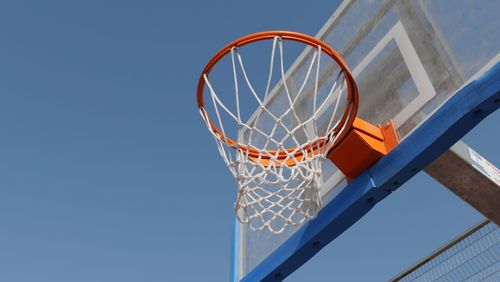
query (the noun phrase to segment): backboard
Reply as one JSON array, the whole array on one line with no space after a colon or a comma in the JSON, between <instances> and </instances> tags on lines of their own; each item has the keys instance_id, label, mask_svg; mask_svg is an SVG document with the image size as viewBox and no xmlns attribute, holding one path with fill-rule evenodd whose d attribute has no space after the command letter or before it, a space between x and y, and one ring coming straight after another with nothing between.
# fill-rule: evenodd
<instances>
[{"instance_id":1,"label":"backboard","mask_svg":"<svg viewBox=\"0 0 500 282\"><path fill-rule=\"evenodd\" d=\"M324 162L322 192L325 212L319 214L318 218L304 226L290 227L282 234L276 235L263 231L252 231L247 225L235 222L233 266L233 280L282 279L312 256L325 244L351 225L377 202L402 184L455 142L483 118L457 126L457 122L463 122L468 108L459 106L464 103L473 108L491 98L496 101L490 112L498 108L498 67L500 44L500 21L497 14L500 9L500 1L478 1L456 0L451 8L448 1L422 0L389 0L381 1L359 0L344 0L316 36L340 52L352 71L359 88L360 100L358 116L374 124L379 124L392 120L402 141L402 148L383 159L367 174L348 184L343 175L328 161ZM300 81L312 53L310 49L305 49L287 71L287 79ZM339 216L343 216L365 196L376 187L381 194L368 196L372 203L340 224L333 221ZM303 245L328 229L332 227L327 242L315 241L318 250L305 250ZM398 178L410 164L420 163L399 180L391 180L398 173ZM324 77L332 75L333 71L327 67L322 69ZM483 85L475 85L475 79L479 83L488 83L492 87L485 90ZM414 141L426 138L418 147ZM345 191L354 187L358 192ZM469 91L475 87L483 91ZM294 259L299 252L302 258ZM381 189L385 184L393 186Z\"/></svg>"}]
</instances>

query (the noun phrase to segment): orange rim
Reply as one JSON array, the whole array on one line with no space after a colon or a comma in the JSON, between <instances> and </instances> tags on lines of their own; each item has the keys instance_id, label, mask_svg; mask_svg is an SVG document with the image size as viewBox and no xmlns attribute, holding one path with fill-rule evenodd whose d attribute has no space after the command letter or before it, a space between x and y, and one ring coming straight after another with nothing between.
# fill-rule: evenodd
<instances>
[{"instance_id":1,"label":"orange rim","mask_svg":"<svg viewBox=\"0 0 500 282\"><path fill-rule=\"evenodd\" d=\"M340 67L344 75L347 87L347 101L344 113L338 125L329 132L326 136L330 136L337 131L338 137L332 147L333 150L346 136L353 124L356 117L359 102L358 91L357 87L351 72L347 65L339 54L331 47L322 41L311 36L297 32L283 31L264 31L242 37L228 44L219 51L208 63L203 70L200 76L197 89L197 101L199 109L204 109L204 90L205 84L204 75L208 76L213 67L234 47L240 47L258 41L269 40L273 39L277 36L284 40L289 40L303 43L314 47L321 46L322 51L331 57ZM209 124L212 129L220 138L224 142L235 149L239 149L247 153L248 156L255 161L259 159L263 163L270 163L271 156L275 156L280 162L287 158L289 153L297 149L295 146L286 150L259 150L239 144L229 137L225 136L216 126L204 111ZM320 141L314 141L304 145L302 149L310 154L314 154L323 148L328 141L326 137L319 137ZM293 156L300 161L303 157L302 150L298 150ZM285 163L290 166L295 164L294 160L288 159Z\"/></svg>"}]
</instances>

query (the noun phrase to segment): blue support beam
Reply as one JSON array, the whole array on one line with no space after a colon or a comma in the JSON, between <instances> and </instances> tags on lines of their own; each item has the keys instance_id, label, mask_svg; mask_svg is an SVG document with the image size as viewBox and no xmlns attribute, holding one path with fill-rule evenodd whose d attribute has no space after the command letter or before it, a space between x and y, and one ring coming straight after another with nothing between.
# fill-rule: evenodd
<instances>
[{"instance_id":1,"label":"blue support beam","mask_svg":"<svg viewBox=\"0 0 500 282\"><path fill-rule=\"evenodd\" d=\"M231 261L230 280L228 281L238 281L239 269L239 259L240 259L239 255L241 251L240 248L240 240L239 242L240 234L240 228L238 220L235 217L233 224L233 231L231 243Z\"/></svg>"},{"instance_id":2,"label":"blue support beam","mask_svg":"<svg viewBox=\"0 0 500 282\"><path fill-rule=\"evenodd\" d=\"M461 89L447 101L410 135L405 139L392 151L360 176L350 183L330 202L320 212L317 218L308 222L242 279L241 281L281 281L306 262L330 242L340 235L362 217L378 202L402 185L437 158L490 114L497 110L500 106L500 62L478 79L471 82Z\"/></svg>"}]
</instances>

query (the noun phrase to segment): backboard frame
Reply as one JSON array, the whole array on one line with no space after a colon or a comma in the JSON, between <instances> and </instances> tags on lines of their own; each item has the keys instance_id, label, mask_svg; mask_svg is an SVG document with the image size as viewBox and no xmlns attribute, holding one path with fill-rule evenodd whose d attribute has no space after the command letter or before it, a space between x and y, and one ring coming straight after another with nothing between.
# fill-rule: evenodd
<instances>
[{"instance_id":1,"label":"backboard frame","mask_svg":"<svg viewBox=\"0 0 500 282\"><path fill-rule=\"evenodd\" d=\"M496 5L470 5L470 12L487 17L474 18L460 17L461 13L455 8L446 18L442 13L447 6L428 0L409 1L401 0L370 1L366 0L344 0L316 36L338 50L352 69L358 85L365 88L360 95L371 94L360 98L365 111L368 122L381 123L387 118L394 120L403 140L418 132L418 126L425 126L427 120L436 110L450 102L450 97L459 93L473 80L482 79L487 70L497 68L500 57L498 37L490 36L498 24L491 12ZM249 232L246 227L236 224L235 231L239 237L235 238L235 249L240 253L234 255L233 277L235 281L240 279L244 281L258 269L265 270L263 265L273 260L289 241L299 244L304 240L293 237L305 235L303 228L294 230L295 235L273 238ZM323 179L322 195L332 194L343 188L349 190L354 186L347 186L341 173L328 171ZM304 51L287 70L287 76L295 78L296 74L300 75L300 69L309 55ZM394 99L392 95L393 88L397 95L406 95L405 91L410 90L410 95L388 107L379 107L378 101L385 98ZM404 80L412 87L404 89L394 88L390 85L399 87ZM274 271L279 275L271 279L281 280L289 274ZM399 161L391 164L395 166L409 164ZM383 177L375 175L380 184ZM291 243L288 247L299 248ZM363 185L371 185L369 180ZM318 246L322 247L322 242L318 241ZM429 137L422 134L420 138ZM471 91L471 97L476 98ZM237 245L239 239L241 244Z\"/></svg>"},{"instance_id":2,"label":"backboard frame","mask_svg":"<svg viewBox=\"0 0 500 282\"><path fill-rule=\"evenodd\" d=\"M500 63L496 63L493 67L475 80L469 82L452 96L421 125L405 139L392 151L351 183L320 211L317 218L306 223L295 233L266 258L243 277L240 281L281 281L306 262L326 245L345 231L379 202L400 187L458 141L490 114L496 111L500 106ZM234 281L238 281L238 248L237 239L240 234L236 223L234 235L232 277Z\"/></svg>"}]
</instances>

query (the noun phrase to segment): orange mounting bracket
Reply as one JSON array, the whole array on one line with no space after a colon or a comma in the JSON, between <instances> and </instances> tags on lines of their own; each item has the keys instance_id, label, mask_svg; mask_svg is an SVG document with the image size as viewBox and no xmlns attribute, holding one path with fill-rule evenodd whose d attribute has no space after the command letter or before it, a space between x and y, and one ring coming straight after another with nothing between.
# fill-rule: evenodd
<instances>
[{"instance_id":1,"label":"orange mounting bracket","mask_svg":"<svg viewBox=\"0 0 500 282\"><path fill-rule=\"evenodd\" d=\"M359 175L388 153L399 144L399 138L392 122L390 121L382 125L375 126L356 116L352 127L343 141L330 151L327 156L337 167L340 171L346 175L348 181L350 181Z\"/></svg>"}]
</instances>

